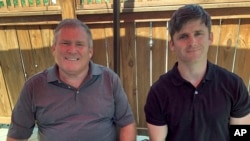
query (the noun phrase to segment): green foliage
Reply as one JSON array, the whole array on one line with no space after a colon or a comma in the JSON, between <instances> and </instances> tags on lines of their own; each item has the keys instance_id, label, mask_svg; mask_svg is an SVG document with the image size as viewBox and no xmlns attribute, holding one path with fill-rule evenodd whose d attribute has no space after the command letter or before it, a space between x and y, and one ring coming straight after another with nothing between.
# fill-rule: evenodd
<instances>
[{"instance_id":1,"label":"green foliage","mask_svg":"<svg viewBox=\"0 0 250 141\"><path fill-rule=\"evenodd\" d=\"M15 6L18 6L18 0L5 0L6 2L7 6L13 6L11 5ZM28 5L34 5L33 0L28 0ZM4 5L3 1L5 1L3 0L2 1L0 0L0 8L1 7L5 6ZM22 6L26 5L25 0L21 0L21 4ZM40 0L36 0L36 5L41 5L41 1ZM48 5L49 1L50 0L44 0L44 4L47 5Z\"/></svg>"},{"instance_id":2,"label":"green foliage","mask_svg":"<svg viewBox=\"0 0 250 141\"><path fill-rule=\"evenodd\" d=\"M3 1L0 1L0 8L4 6Z\"/></svg>"},{"instance_id":3,"label":"green foliage","mask_svg":"<svg viewBox=\"0 0 250 141\"><path fill-rule=\"evenodd\" d=\"M92 3L92 0L87 0L87 4L88 3ZM96 3L101 3L101 0L96 0ZM111 0L105 0L105 2L109 2ZM81 3L84 3L84 0L81 0ZM86 0L85 0L85 1L86 1Z\"/></svg>"},{"instance_id":4,"label":"green foliage","mask_svg":"<svg viewBox=\"0 0 250 141\"><path fill-rule=\"evenodd\" d=\"M11 1L9 0L5 1L7 2L7 6L11 6Z\"/></svg>"}]
</instances>

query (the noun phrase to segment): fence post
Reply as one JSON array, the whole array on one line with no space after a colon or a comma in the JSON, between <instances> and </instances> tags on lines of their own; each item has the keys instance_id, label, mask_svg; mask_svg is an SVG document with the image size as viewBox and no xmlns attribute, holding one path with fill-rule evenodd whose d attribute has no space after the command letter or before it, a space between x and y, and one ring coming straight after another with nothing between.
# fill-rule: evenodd
<instances>
[{"instance_id":1,"label":"fence post","mask_svg":"<svg viewBox=\"0 0 250 141\"><path fill-rule=\"evenodd\" d=\"M71 18L76 18L76 15L75 10L76 12L75 0L59 0L60 2L61 9L62 15L62 19Z\"/></svg>"}]
</instances>

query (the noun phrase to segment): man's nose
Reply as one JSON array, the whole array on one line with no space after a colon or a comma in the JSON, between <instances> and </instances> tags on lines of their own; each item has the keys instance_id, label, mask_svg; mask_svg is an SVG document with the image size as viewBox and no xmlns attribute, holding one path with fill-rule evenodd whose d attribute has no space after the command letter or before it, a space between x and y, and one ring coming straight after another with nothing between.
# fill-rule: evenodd
<instances>
[{"instance_id":1,"label":"man's nose","mask_svg":"<svg viewBox=\"0 0 250 141\"><path fill-rule=\"evenodd\" d=\"M189 45L193 46L194 45L198 42L197 41L195 37L194 36L190 36L188 42L189 40Z\"/></svg>"},{"instance_id":2,"label":"man's nose","mask_svg":"<svg viewBox=\"0 0 250 141\"><path fill-rule=\"evenodd\" d=\"M70 44L68 48L68 52L74 53L75 51L76 53L76 49L77 49L75 44Z\"/></svg>"}]
</instances>

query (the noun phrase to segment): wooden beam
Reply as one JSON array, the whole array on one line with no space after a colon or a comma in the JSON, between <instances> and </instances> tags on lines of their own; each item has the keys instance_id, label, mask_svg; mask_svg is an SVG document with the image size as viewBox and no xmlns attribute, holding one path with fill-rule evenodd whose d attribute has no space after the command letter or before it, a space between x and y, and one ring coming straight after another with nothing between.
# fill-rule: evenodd
<instances>
[{"instance_id":1,"label":"wooden beam","mask_svg":"<svg viewBox=\"0 0 250 141\"><path fill-rule=\"evenodd\" d=\"M62 19L71 18L76 18L75 7L75 0L59 0L60 2L62 15Z\"/></svg>"},{"instance_id":2,"label":"wooden beam","mask_svg":"<svg viewBox=\"0 0 250 141\"><path fill-rule=\"evenodd\" d=\"M1 25L39 25L54 24L58 24L61 20L61 15L53 15L39 16L33 15L35 16L19 16L5 17L1 17L0 24Z\"/></svg>"},{"instance_id":3,"label":"wooden beam","mask_svg":"<svg viewBox=\"0 0 250 141\"><path fill-rule=\"evenodd\" d=\"M13 11L11 12L0 12L0 17L15 17L19 16L17 17L24 16L38 16L47 15L45 16L50 15L58 15L60 14L61 16L61 11Z\"/></svg>"},{"instance_id":4,"label":"wooden beam","mask_svg":"<svg viewBox=\"0 0 250 141\"><path fill-rule=\"evenodd\" d=\"M168 21L174 11L175 10L170 10L168 11L164 11L144 12L131 12L121 13L120 18L121 23L126 22L136 22L155 21ZM236 8L224 8L212 9L208 9L206 10L210 13L211 17L213 20L218 19L243 19L250 18L250 12L249 8L246 7L242 8L234 7ZM93 14L91 14L77 15L77 18L82 20L89 24L95 23L96 24L101 23L99 24L108 23L113 23L112 15L111 13L107 13L105 14L95 14L93 17Z\"/></svg>"},{"instance_id":5,"label":"wooden beam","mask_svg":"<svg viewBox=\"0 0 250 141\"><path fill-rule=\"evenodd\" d=\"M10 124L11 120L11 117L0 117L0 123L3 124Z\"/></svg>"},{"instance_id":6,"label":"wooden beam","mask_svg":"<svg viewBox=\"0 0 250 141\"><path fill-rule=\"evenodd\" d=\"M152 1L149 1L145 2L125 2L121 4L121 13L132 12L146 12L165 11L170 11L177 10L177 9L185 4L189 4L191 2L180 2L178 3L174 1L175 2ZM86 14L95 14L108 13L112 13L113 5L114 4L108 3L106 4L95 4L77 5L76 13L77 15ZM236 1L238 2L216 2L212 3L204 2L198 3L206 9L235 8L250 8L250 0L243 2Z\"/></svg>"}]
</instances>

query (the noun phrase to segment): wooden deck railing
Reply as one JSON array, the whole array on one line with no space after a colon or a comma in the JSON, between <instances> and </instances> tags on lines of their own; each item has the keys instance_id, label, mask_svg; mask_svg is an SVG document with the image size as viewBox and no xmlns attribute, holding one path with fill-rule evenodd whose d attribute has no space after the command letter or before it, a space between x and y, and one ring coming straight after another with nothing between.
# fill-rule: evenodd
<instances>
[{"instance_id":1,"label":"wooden deck railing","mask_svg":"<svg viewBox=\"0 0 250 141\"><path fill-rule=\"evenodd\" d=\"M22 16L39 15L45 15L58 14L61 9L60 4L58 0L0 0L0 17L18 16Z\"/></svg>"},{"instance_id":2,"label":"wooden deck railing","mask_svg":"<svg viewBox=\"0 0 250 141\"><path fill-rule=\"evenodd\" d=\"M182 5L186 4L195 3L200 4L205 8L220 8L241 7L250 7L250 1L248 0L237 0L239 1L231 0L181 0L120 0L121 6L121 12L138 12L159 11L168 11L175 10ZM112 13L113 5L113 0L75 0L76 4L76 13L79 14L91 14L108 13Z\"/></svg>"},{"instance_id":3,"label":"wooden deck railing","mask_svg":"<svg viewBox=\"0 0 250 141\"><path fill-rule=\"evenodd\" d=\"M197 3L201 4L204 8L208 9L223 8L232 8L236 7L249 8L250 6L250 0L237 0L239 1L231 0L191 0L193 1L187 0L131 0L120 0L121 6L121 13L126 12L138 12L161 11L170 11L176 9L182 5L192 3ZM15 16L23 15L33 15L38 14L36 15L47 14L53 14L58 13L61 9L60 1L65 2L62 0L0 0L0 17L7 16ZM73 3L75 12L77 15L86 14L113 13L113 0L72 0L71 2Z\"/></svg>"}]
</instances>

